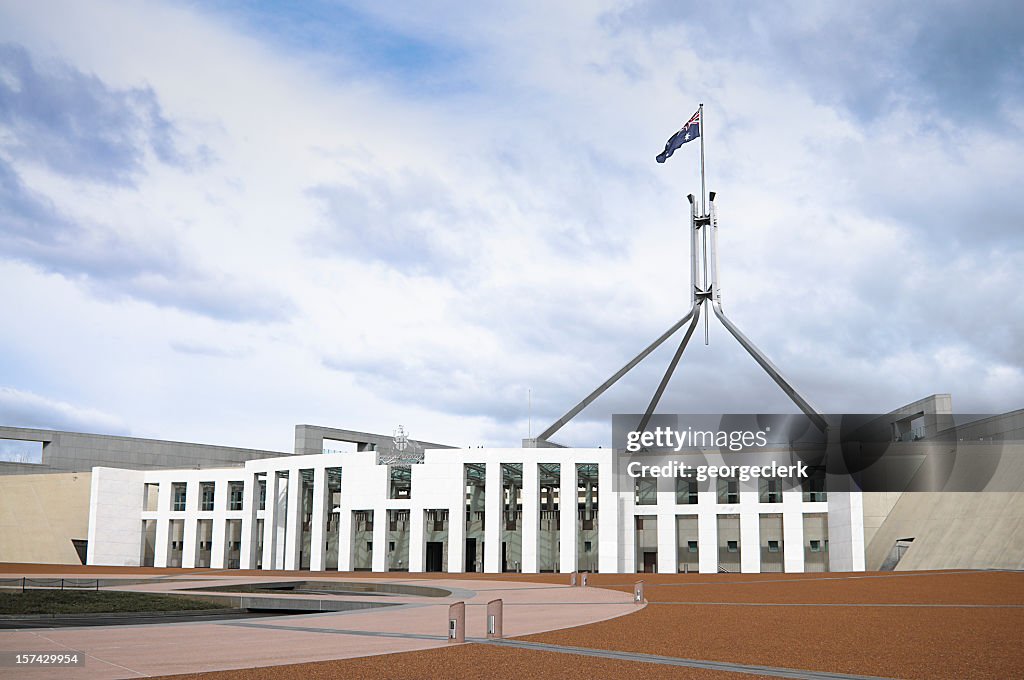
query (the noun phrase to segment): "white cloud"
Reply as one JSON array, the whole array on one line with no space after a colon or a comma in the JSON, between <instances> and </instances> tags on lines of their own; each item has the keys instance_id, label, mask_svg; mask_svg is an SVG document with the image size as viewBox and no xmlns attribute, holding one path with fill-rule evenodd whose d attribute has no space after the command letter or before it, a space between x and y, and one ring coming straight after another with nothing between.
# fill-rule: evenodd
<instances>
[{"instance_id":1,"label":"white cloud","mask_svg":"<svg viewBox=\"0 0 1024 680\"><path fill-rule=\"evenodd\" d=\"M78 431L92 431L98 428L105 433L118 434L127 434L130 430L119 418L92 408L84 408L29 392L0 386L0 421L8 426Z\"/></svg>"},{"instance_id":2,"label":"white cloud","mask_svg":"<svg viewBox=\"0 0 1024 680\"><path fill-rule=\"evenodd\" d=\"M20 364L10 383L112 412L138 434L288 449L294 423L312 422L386 432L402 421L416 437L455 443L512 443L526 434L526 389L534 389L533 432L557 417L682 315L689 301L684 193L698 191L695 144L685 147L663 168L652 161L669 134L704 100L711 188L720 191L722 268L728 314L825 410L885 410L929 393L951 391L960 406L1008 410L1024 399L1019 348L1021 245L991 220L964 235L976 201L958 192L991 181L1008 188L1022 147L1019 129L980 132L970 155L944 142L952 129L935 123L935 113L898 101L865 126L862 112L821 91L787 59L746 52L738 39L714 53L704 50L700 26L637 26L603 6L505 6L500 13L439 3L400 8L374 3L358 10L387 30L451 50L457 57L423 76L437 89L407 83L348 44L297 49L227 13L211 14L196 6L148 2L10 6L0 12L0 39L22 43L34 58L63 61L115 91L150 91L184 149L203 150L205 162L175 166L146 153L131 186L91 186L9 158L21 178L73 224L108 230L119 239L119 258L97 260L104 287L51 268L0 263L0 284L24 292L31 318L0 342ZM685 410L771 411L791 408L774 384L717 328L710 348L689 348L665 406ZM580 445L599 435L610 412L642 410L672 351L672 341L565 434ZM1021 198L1005 191L980 207L998 223L1016 226ZM47 256L67 267L98 248L82 239ZM985 316L974 301L979 291L998 298L1004 313ZM835 15L818 13L798 30L834 26ZM959 352L973 353L974 364L946 360ZM964 247L950 258L950 240Z\"/></svg>"}]
</instances>

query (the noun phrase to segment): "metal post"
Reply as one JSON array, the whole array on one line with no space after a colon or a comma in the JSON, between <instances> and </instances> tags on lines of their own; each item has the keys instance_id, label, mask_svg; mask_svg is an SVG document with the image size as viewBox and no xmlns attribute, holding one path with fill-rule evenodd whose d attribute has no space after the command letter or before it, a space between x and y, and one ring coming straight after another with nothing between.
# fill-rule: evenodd
<instances>
[{"instance_id":1,"label":"metal post","mask_svg":"<svg viewBox=\"0 0 1024 680\"><path fill-rule=\"evenodd\" d=\"M692 307L688 314L678 321L657 339L574 407L568 411L565 415L537 436L536 441L546 441L585 408L655 350L684 325L689 321L695 311Z\"/></svg>"},{"instance_id":2,"label":"metal post","mask_svg":"<svg viewBox=\"0 0 1024 680\"><path fill-rule=\"evenodd\" d=\"M576 572L572 572L570 576L570 585L575 587L576 585L577 587L578 579L578 573Z\"/></svg>"},{"instance_id":3,"label":"metal post","mask_svg":"<svg viewBox=\"0 0 1024 680\"><path fill-rule=\"evenodd\" d=\"M486 637L489 639L499 639L503 637L503 602L500 598L489 602L487 606L487 616Z\"/></svg>"},{"instance_id":4,"label":"metal post","mask_svg":"<svg viewBox=\"0 0 1024 680\"><path fill-rule=\"evenodd\" d=\"M634 588L634 603L638 605L645 603L646 601L644 593L644 581L642 580L635 583Z\"/></svg>"},{"instance_id":5,"label":"metal post","mask_svg":"<svg viewBox=\"0 0 1024 680\"><path fill-rule=\"evenodd\" d=\"M457 602L449 606L448 623L448 643L461 643L465 642L465 602Z\"/></svg>"},{"instance_id":6,"label":"metal post","mask_svg":"<svg viewBox=\"0 0 1024 680\"><path fill-rule=\"evenodd\" d=\"M704 152L705 124L703 110L703 102L699 107L699 126L701 145L701 158L700 162L701 166L702 206L702 213L706 212L706 194L705 171L705 156Z\"/></svg>"},{"instance_id":7,"label":"metal post","mask_svg":"<svg viewBox=\"0 0 1024 680\"><path fill-rule=\"evenodd\" d=\"M581 579L580 584L581 587L586 587L588 584L588 573L584 571L581 575Z\"/></svg>"},{"instance_id":8,"label":"metal post","mask_svg":"<svg viewBox=\"0 0 1024 680\"><path fill-rule=\"evenodd\" d=\"M692 320L666 371L647 408L636 431L644 431L653 415L660 400L676 368L687 345L699 321L702 303L694 307Z\"/></svg>"}]
</instances>

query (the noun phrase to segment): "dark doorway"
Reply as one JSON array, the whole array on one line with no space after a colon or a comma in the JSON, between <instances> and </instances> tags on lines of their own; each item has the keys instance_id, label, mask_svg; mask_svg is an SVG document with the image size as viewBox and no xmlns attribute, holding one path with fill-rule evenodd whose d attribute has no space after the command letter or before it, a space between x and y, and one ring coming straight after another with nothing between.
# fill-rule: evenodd
<instances>
[{"instance_id":1,"label":"dark doorway","mask_svg":"<svg viewBox=\"0 0 1024 680\"><path fill-rule=\"evenodd\" d=\"M81 564L85 565L87 561L87 547L88 541L84 539L71 539Z\"/></svg>"},{"instance_id":2,"label":"dark doorway","mask_svg":"<svg viewBox=\"0 0 1024 680\"><path fill-rule=\"evenodd\" d=\"M656 573L657 569L657 552L643 552L643 573Z\"/></svg>"},{"instance_id":3,"label":"dark doorway","mask_svg":"<svg viewBox=\"0 0 1024 680\"><path fill-rule=\"evenodd\" d=\"M465 572L471 573L476 571L476 561L477 557L476 538L466 538L465 565Z\"/></svg>"},{"instance_id":4,"label":"dark doorway","mask_svg":"<svg viewBox=\"0 0 1024 680\"><path fill-rule=\"evenodd\" d=\"M443 571L443 543L430 541L426 545L426 572L439 572Z\"/></svg>"},{"instance_id":5,"label":"dark doorway","mask_svg":"<svg viewBox=\"0 0 1024 680\"><path fill-rule=\"evenodd\" d=\"M507 543L503 541L502 543L501 562L501 570L503 573L508 571L507 562Z\"/></svg>"}]
</instances>

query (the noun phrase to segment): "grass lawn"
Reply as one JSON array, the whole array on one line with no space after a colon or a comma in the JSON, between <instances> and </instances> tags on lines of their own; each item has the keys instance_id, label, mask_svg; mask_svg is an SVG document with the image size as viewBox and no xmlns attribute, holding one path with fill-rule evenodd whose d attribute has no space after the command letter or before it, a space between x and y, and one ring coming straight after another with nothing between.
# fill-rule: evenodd
<instances>
[{"instance_id":1,"label":"grass lawn","mask_svg":"<svg viewBox=\"0 0 1024 680\"><path fill-rule=\"evenodd\" d=\"M145 593L106 591L30 590L25 592L0 592L0 615L41 614L68 614L197 610L226 608L230 605L178 596Z\"/></svg>"}]
</instances>

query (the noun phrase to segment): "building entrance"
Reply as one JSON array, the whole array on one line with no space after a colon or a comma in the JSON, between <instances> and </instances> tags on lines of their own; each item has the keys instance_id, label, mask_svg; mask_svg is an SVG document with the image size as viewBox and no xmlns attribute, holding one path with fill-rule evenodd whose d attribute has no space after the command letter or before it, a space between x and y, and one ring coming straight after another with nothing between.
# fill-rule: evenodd
<instances>
[{"instance_id":1,"label":"building entrance","mask_svg":"<svg viewBox=\"0 0 1024 680\"><path fill-rule=\"evenodd\" d=\"M443 571L443 542L429 541L426 545L426 572L439 572Z\"/></svg>"}]
</instances>

